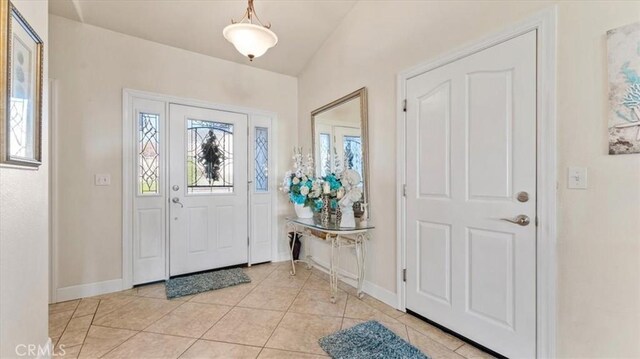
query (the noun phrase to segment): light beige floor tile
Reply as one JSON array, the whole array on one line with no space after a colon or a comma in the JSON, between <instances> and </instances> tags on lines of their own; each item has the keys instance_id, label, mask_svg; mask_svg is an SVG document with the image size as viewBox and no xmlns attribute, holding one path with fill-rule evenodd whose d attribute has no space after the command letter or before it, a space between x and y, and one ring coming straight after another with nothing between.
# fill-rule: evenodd
<instances>
[{"instance_id":1,"label":"light beige floor tile","mask_svg":"<svg viewBox=\"0 0 640 359\"><path fill-rule=\"evenodd\" d=\"M320 277L315 274L312 274L308 279L305 284L303 288L303 289L308 290L323 290L330 291L330 283L328 279L324 279Z\"/></svg>"},{"instance_id":2,"label":"light beige floor tile","mask_svg":"<svg viewBox=\"0 0 640 359\"><path fill-rule=\"evenodd\" d=\"M99 299L85 298L80 301L73 315L74 318L90 315L93 315L96 311L98 307L100 301Z\"/></svg>"},{"instance_id":3,"label":"light beige floor tile","mask_svg":"<svg viewBox=\"0 0 640 359\"><path fill-rule=\"evenodd\" d=\"M133 358L140 359L146 358L161 359L177 358L191 346L195 341L195 339L142 332L137 334L104 356L104 358L116 358L129 359Z\"/></svg>"},{"instance_id":4,"label":"light beige floor tile","mask_svg":"<svg viewBox=\"0 0 640 359\"><path fill-rule=\"evenodd\" d=\"M471 359L494 359L495 357L473 346L468 344L464 344L454 352L461 355L466 358Z\"/></svg>"},{"instance_id":5,"label":"light beige floor tile","mask_svg":"<svg viewBox=\"0 0 640 359\"><path fill-rule=\"evenodd\" d=\"M183 303L160 299L139 297L135 297L134 300L99 318L94 319L94 324L97 325L124 329L141 330L145 328Z\"/></svg>"},{"instance_id":6,"label":"light beige floor tile","mask_svg":"<svg viewBox=\"0 0 640 359\"><path fill-rule=\"evenodd\" d=\"M54 313L49 315L49 337L60 337L62 334L73 314L74 310L69 310L61 312Z\"/></svg>"},{"instance_id":7,"label":"light beige floor tile","mask_svg":"<svg viewBox=\"0 0 640 359\"><path fill-rule=\"evenodd\" d=\"M199 338L232 308L227 306L189 302L183 304L145 329L145 331L165 334Z\"/></svg>"},{"instance_id":8,"label":"light beige floor tile","mask_svg":"<svg viewBox=\"0 0 640 359\"><path fill-rule=\"evenodd\" d=\"M137 296L149 297L161 299L166 299L166 290L165 283L164 282L160 283L157 283L145 285L137 287Z\"/></svg>"},{"instance_id":9,"label":"light beige floor tile","mask_svg":"<svg viewBox=\"0 0 640 359\"><path fill-rule=\"evenodd\" d=\"M256 287L256 284L252 283L247 283L230 287L204 292L196 295L189 300L193 302L234 306L240 302L248 293Z\"/></svg>"},{"instance_id":10,"label":"light beige floor tile","mask_svg":"<svg viewBox=\"0 0 640 359\"><path fill-rule=\"evenodd\" d=\"M137 333L136 331L95 326L91 326L86 338L79 357L82 358L98 358L115 348Z\"/></svg>"},{"instance_id":11,"label":"light beige floor tile","mask_svg":"<svg viewBox=\"0 0 640 359\"><path fill-rule=\"evenodd\" d=\"M345 309L347 299L347 295L345 292L339 291L336 297L336 303L331 303L331 292L324 290L307 290L303 289L298 295L291 306L289 311L297 313L311 314L331 316L342 317Z\"/></svg>"},{"instance_id":12,"label":"light beige floor tile","mask_svg":"<svg viewBox=\"0 0 640 359\"><path fill-rule=\"evenodd\" d=\"M374 308L393 318L397 318L405 314L402 312L376 299L366 294L361 300L369 305Z\"/></svg>"},{"instance_id":13,"label":"light beige floor tile","mask_svg":"<svg viewBox=\"0 0 640 359\"><path fill-rule=\"evenodd\" d=\"M65 345L66 347L70 347L80 345L84 342L87 332L91 324L93 317L91 316L83 316L85 317L72 318L69 322L63 334L58 341L58 345Z\"/></svg>"},{"instance_id":14,"label":"light beige floor tile","mask_svg":"<svg viewBox=\"0 0 640 359\"><path fill-rule=\"evenodd\" d=\"M121 307L130 303L137 298L133 296L123 295L114 295L114 296L102 298L95 314L95 320L99 319Z\"/></svg>"},{"instance_id":15,"label":"light beige floor tile","mask_svg":"<svg viewBox=\"0 0 640 359\"><path fill-rule=\"evenodd\" d=\"M407 314L399 317L398 320L413 329L442 344L450 350L456 350L465 343L463 341L427 323L416 317Z\"/></svg>"},{"instance_id":16,"label":"light beige floor tile","mask_svg":"<svg viewBox=\"0 0 640 359\"><path fill-rule=\"evenodd\" d=\"M281 350L276 349L264 348L258 357L258 359L313 359L328 358L328 356L322 355L311 354L296 352Z\"/></svg>"},{"instance_id":17,"label":"light beige floor tile","mask_svg":"<svg viewBox=\"0 0 640 359\"><path fill-rule=\"evenodd\" d=\"M237 306L281 311L286 311L294 300L297 295L299 290L295 288L266 286L263 281L263 284L259 285L244 298Z\"/></svg>"},{"instance_id":18,"label":"light beige floor tile","mask_svg":"<svg viewBox=\"0 0 640 359\"><path fill-rule=\"evenodd\" d=\"M329 278L329 274L315 267L313 267L311 271L313 276L314 275L317 276L319 278L324 280L328 282L330 277Z\"/></svg>"},{"instance_id":19,"label":"light beige floor tile","mask_svg":"<svg viewBox=\"0 0 640 359\"><path fill-rule=\"evenodd\" d=\"M321 354L325 353L318 344L318 340L323 337L339 330L342 322L342 318L320 316L305 314L287 313L267 343L266 347L277 349L296 351L308 353Z\"/></svg>"},{"instance_id":20,"label":"light beige floor tile","mask_svg":"<svg viewBox=\"0 0 640 359\"><path fill-rule=\"evenodd\" d=\"M251 279L253 284L257 284L263 280L274 271L275 271L277 267L276 265L263 264L261 265L257 265L245 268L243 268L244 273L248 275Z\"/></svg>"},{"instance_id":21,"label":"light beige floor tile","mask_svg":"<svg viewBox=\"0 0 640 359\"><path fill-rule=\"evenodd\" d=\"M433 359L447 358L448 359L463 359L463 357L449 349L440 343L434 340L411 328L408 328L408 332L410 343L416 347L428 356Z\"/></svg>"},{"instance_id":22,"label":"light beige floor tile","mask_svg":"<svg viewBox=\"0 0 640 359\"><path fill-rule=\"evenodd\" d=\"M182 359L225 359L229 358L246 359L252 359L257 357L261 350L260 347L247 346L235 344L216 342L204 340L199 340L190 347L184 354L179 357Z\"/></svg>"},{"instance_id":23,"label":"light beige floor tile","mask_svg":"<svg viewBox=\"0 0 640 359\"><path fill-rule=\"evenodd\" d=\"M349 295L345 311L345 317L347 318L367 320L376 320L380 322L395 323L399 322L397 320L385 314L379 310L372 307L354 296Z\"/></svg>"},{"instance_id":24,"label":"light beige floor tile","mask_svg":"<svg viewBox=\"0 0 640 359\"><path fill-rule=\"evenodd\" d=\"M49 304L49 314L52 314L62 312L75 310L80 300L70 300L72 301L58 302L60 303Z\"/></svg>"},{"instance_id":25,"label":"light beige floor tile","mask_svg":"<svg viewBox=\"0 0 640 359\"><path fill-rule=\"evenodd\" d=\"M307 270L301 270L297 271L296 275L292 276L287 270L281 269L277 269L262 281L261 285L270 286L284 287L291 288L302 288L307 280L311 274L311 272Z\"/></svg>"},{"instance_id":26,"label":"light beige floor tile","mask_svg":"<svg viewBox=\"0 0 640 359\"><path fill-rule=\"evenodd\" d=\"M344 291L353 296L357 296L357 289L351 285L343 282L344 281L339 280L338 283L338 288Z\"/></svg>"},{"instance_id":27,"label":"light beige floor tile","mask_svg":"<svg viewBox=\"0 0 640 359\"><path fill-rule=\"evenodd\" d=\"M229 312L204 335L203 339L257 346L264 346L278 324L284 315L284 312L248 308L235 307Z\"/></svg>"},{"instance_id":28,"label":"light beige floor tile","mask_svg":"<svg viewBox=\"0 0 640 359\"><path fill-rule=\"evenodd\" d=\"M79 353L83 345L67 346L63 344L61 344L54 347L54 355L51 357L58 358L62 358L67 359L78 358Z\"/></svg>"},{"instance_id":29,"label":"light beige floor tile","mask_svg":"<svg viewBox=\"0 0 640 359\"><path fill-rule=\"evenodd\" d=\"M397 322L395 323L379 322L384 326L396 334L404 340L408 341L408 334L406 326L404 324ZM341 329L345 329L350 328L358 324L366 322L366 320L348 318L344 318Z\"/></svg>"}]
</instances>

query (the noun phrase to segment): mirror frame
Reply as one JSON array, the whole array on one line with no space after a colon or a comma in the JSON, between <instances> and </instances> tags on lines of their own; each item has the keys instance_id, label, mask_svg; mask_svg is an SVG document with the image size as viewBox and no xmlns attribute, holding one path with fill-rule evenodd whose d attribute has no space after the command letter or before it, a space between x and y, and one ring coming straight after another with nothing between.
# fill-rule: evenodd
<instances>
[{"instance_id":1,"label":"mirror frame","mask_svg":"<svg viewBox=\"0 0 640 359\"><path fill-rule=\"evenodd\" d=\"M368 108L367 90L365 86L359 89L312 111L311 116L312 146L312 151L315 162L316 158L316 148L315 139L316 135L315 126L315 117L320 114L336 107L342 104L359 97L360 101L361 128L363 167L363 182L365 183L364 194L364 203L369 205L368 215L370 218L370 193L369 189L370 185L369 152L368 117Z\"/></svg>"}]
</instances>

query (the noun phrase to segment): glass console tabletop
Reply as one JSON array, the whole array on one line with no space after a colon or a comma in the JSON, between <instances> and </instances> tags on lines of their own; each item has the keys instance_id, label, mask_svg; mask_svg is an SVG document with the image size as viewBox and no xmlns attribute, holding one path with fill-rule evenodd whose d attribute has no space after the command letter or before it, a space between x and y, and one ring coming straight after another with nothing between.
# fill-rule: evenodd
<instances>
[{"instance_id":1,"label":"glass console tabletop","mask_svg":"<svg viewBox=\"0 0 640 359\"><path fill-rule=\"evenodd\" d=\"M361 223L357 222L355 227L341 227L336 223L332 221L326 224L323 224L320 219L314 216L314 218L310 218L306 219L294 217L287 217L286 220L292 223L315 229L322 231L330 232L335 233L346 232L358 232L370 230L376 228L372 225L368 224L364 225Z\"/></svg>"}]
</instances>

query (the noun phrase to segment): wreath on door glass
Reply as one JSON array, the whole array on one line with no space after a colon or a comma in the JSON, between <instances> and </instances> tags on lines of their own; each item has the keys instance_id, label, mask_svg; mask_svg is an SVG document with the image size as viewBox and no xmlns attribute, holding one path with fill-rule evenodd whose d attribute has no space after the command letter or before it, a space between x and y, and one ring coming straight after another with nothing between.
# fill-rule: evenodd
<instances>
[{"instance_id":1,"label":"wreath on door glass","mask_svg":"<svg viewBox=\"0 0 640 359\"><path fill-rule=\"evenodd\" d=\"M220 178L220 172L223 160L224 160L224 154L218 143L218 142L213 130L210 129L201 146L201 152L199 156L199 161L204 167L205 176L209 181L211 183L218 181Z\"/></svg>"}]
</instances>

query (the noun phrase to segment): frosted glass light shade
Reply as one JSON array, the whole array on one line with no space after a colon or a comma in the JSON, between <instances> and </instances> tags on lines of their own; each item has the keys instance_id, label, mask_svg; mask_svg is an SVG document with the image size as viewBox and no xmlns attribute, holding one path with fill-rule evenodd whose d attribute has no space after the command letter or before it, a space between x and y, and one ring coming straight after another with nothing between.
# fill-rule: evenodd
<instances>
[{"instance_id":1,"label":"frosted glass light shade","mask_svg":"<svg viewBox=\"0 0 640 359\"><path fill-rule=\"evenodd\" d=\"M223 30L223 36L230 42L231 42L238 51L251 59L262 56L268 49L276 45L278 41L277 35L266 27L248 23L237 23L226 26Z\"/></svg>"}]
</instances>

